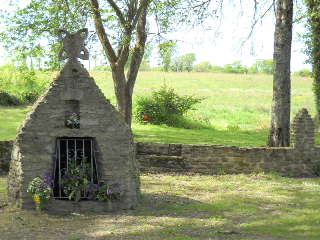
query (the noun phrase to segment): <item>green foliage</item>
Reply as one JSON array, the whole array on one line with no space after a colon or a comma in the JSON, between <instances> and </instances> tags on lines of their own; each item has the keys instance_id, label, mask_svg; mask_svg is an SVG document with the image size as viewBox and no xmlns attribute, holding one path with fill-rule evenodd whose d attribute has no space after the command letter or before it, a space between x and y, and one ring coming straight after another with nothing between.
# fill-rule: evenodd
<instances>
[{"instance_id":1,"label":"green foliage","mask_svg":"<svg viewBox=\"0 0 320 240\"><path fill-rule=\"evenodd\" d=\"M168 72L170 68L172 60L172 58L175 52L177 46L176 42L172 41L167 41L158 45L159 51L160 57L161 55L163 71Z\"/></svg>"},{"instance_id":2,"label":"green foliage","mask_svg":"<svg viewBox=\"0 0 320 240\"><path fill-rule=\"evenodd\" d=\"M103 201L118 200L120 199L123 193L123 190L122 185L118 184L112 184L100 183L97 185L93 184L89 190L90 191L90 195L89 198L93 200Z\"/></svg>"},{"instance_id":3,"label":"green foliage","mask_svg":"<svg viewBox=\"0 0 320 240\"><path fill-rule=\"evenodd\" d=\"M229 73L247 73L248 71L247 67L242 65L240 61L237 61L233 62L234 63L224 65L223 70L224 72Z\"/></svg>"},{"instance_id":4,"label":"green foliage","mask_svg":"<svg viewBox=\"0 0 320 240\"><path fill-rule=\"evenodd\" d=\"M0 105L10 105L29 104L35 102L39 96L43 93L48 86L49 82L39 79L39 77L33 69L29 69L24 65L16 68L13 64L8 64L0 67L0 94L2 97L0 100Z\"/></svg>"},{"instance_id":5,"label":"green foliage","mask_svg":"<svg viewBox=\"0 0 320 240\"><path fill-rule=\"evenodd\" d=\"M256 73L269 74L273 74L274 70L273 59L259 59L261 60L256 60L256 62L248 69L249 73Z\"/></svg>"},{"instance_id":6,"label":"green foliage","mask_svg":"<svg viewBox=\"0 0 320 240\"><path fill-rule=\"evenodd\" d=\"M19 105L21 104L20 100L16 97L7 92L3 91L5 90L0 90L0 105L3 106L14 106Z\"/></svg>"},{"instance_id":7,"label":"green foliage","mask_svg":"<svg viewBox=\"0 0 320 240\"><path fill-rule=\"evenodd\" d=\"M308 69L301 69L301 70L294 72L293 75L301 77L311 77L313 76L312 72Z\"/></svg>"},{"instance_id":8,"label":"green foliage","mask_svg":"<svg viewBox=\"0 0 320 240\"><path fill-rule=\"evenodd\" d=\"M204 128L200 125L195 129L188 129L169 127L165 125L158 125L134 123L132 128L136 141L181 142L187 143L216 144L220 144L242 146L264 146L267 138L267 131L270 125L270 106L272 98L272 75L247 74L205 73L199 73L193 72L189 73L159 72L140 72L137 81L137 87L133 95L135 100L139 96L144 96L152 88L158 89L163 83L158 79L164 79L168 86L174 88L177 93L182 95L187 94L193 95L197 97L205 97L206 99L196 106L196 110L188 112L184 115L190 124L190 118L215 128ZM314 96L312 92L312 79L293 76L292 91L295 93L292 98L292 117L303 107L310 109L310 113L313 117L315 113ZM31 107L0 107L0 140L9 140L14 139L18 128ZM113 84L110 72L102 72L92 71L91 73L102 91L111 101L114 105L116 102L112 86ZM228 126L235 126L237 125L241 128L237 131L227 131ZM46 74L37 71L38 79L46 79ZM317 134L316 142L320 145L320 135Z\"/></svg>"},{"instance_id":9,"label":"green foliage","mask_svg":"<svg viewBox=\"0 0 320 240\"><path fill-rule=\"evenodd\" d=\"M210 72L212 69L212 65L209 63L211 62L205 61L203 62L202 62L194 66L193 70L196 72Z\"/></svg>"},{"instance_id":10,"label":"green foliage","mask_svg":"<svg viewBox=\"0 0 320 240\"><path fill-rule=\"evenodd\" d=\"M190 53L183 55L176 59L175 60L171 68L172 68L173 71L177 72L181 72L186 71L191 72L193 69L194 62L196 61L196 57L194 53Z\"/></svg>"},{"instance_id":11,"label":"green foliage","mask_svg":"<svg viewBox=\"0 0 320 240\"><path fill-rule=\"evenodd\" d=\"M81 165L77 165L74 161L69 161L69 166L62 178L61 183L64 192L68 197L69 201L70 200L80 201L82 191L83 192L90 187L90 174L91 168L89 164L85 163Z\"/></svg>"},{"instance_id":12,"label":"green foliage","mask_svg":"<svg viewBox=\"0 0 320 240\"><path fill-rule=\"evenodd\" d=\"M304 36L306 47L305 52L309 57L308 62L312 64L312 69L314 81L313 84L313 90L315 97L315 101L317 113L317 117L319 121L320 115L320 36L319 32L320 26L320 17L319 13L320 7L320 2L315 0L304 0L307 7L307 15L308 19L307 32Z\"/></svg>"},{"instance_id":13,"label":"green foliage","mask_svg":"<svg viewBox=\"0 0 320 240\"><path fill-rule=\"evenodd\" d=\"M165 85L158 90L151 93L151 96L138 97L137 102L136 100L135 119L139 122L148 122L154 124L165 124L169 126L186 127L188 122L183 116L187 111L192 110L194 105L201 102L204 99L191 96L180 96L175 92L173 88L169 88Z\"/></svg>"},{"instance_id":14,"label":"green foliage","mask_svg":"<svg viewBox=\"0 0 320 240\"><path fill-rule=\"evenodd\" d=\"M223 67L222 66L218 66L214 65L213 67L212 65L211 71L214 72L224 72L223 69Z\"/></svg>"},{"instance_id":15,"label":"green foliage","mask_svg":"<svg viewBox=\"0 0 320 240\"><path fill-rule=\"evenodd\" d=\"M57 30L62 28L71 31L77 30L85 26L89 12L88 1L80 0L71 0L67 1L61 0L33 0L22 8L18 1L12 1L11 4L15 11L1 11L0 19L4 26L0 31L0 39L6 49L14 59L24 62L28 59L32 62L39 62L39 58L47 61L43 63L45 68L56 69L59 65L57 54L60 48L60 45L57 41Z\"/></svg>"}]
</instances>

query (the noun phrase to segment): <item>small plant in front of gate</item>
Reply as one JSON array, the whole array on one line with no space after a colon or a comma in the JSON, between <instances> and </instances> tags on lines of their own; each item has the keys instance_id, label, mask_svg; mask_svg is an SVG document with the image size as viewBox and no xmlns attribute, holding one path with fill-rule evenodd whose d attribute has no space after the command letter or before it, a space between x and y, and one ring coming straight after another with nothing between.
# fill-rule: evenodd
<instances>
[{"instance_id":1,"label":"small plant in front of gate","mask_svg":"<svg viewBox=\"0 0 320 240\"><path fill-rule=\"evenodd\" d=\"M93 200L103 201L107 201L118 200L120 199L123 193L123 187L122 185L117 183L113 184L109 184L102 182L98 183L100 184L92 184L88 190L89 194L89 198Z\"/></svg>"},{"instance_id":2,"label":"small plant in front of gate","mask_svg":"<svg viewBox=\"0 0 320 240\"><path fill-rule=\"evenodd\" d=\"M67 196L69 200L71 200L80 201L82 193L87 191L87 189L89 189L91 183L90 182L90 165L86 163L82 163L81 165L76 165L75 161L70 161L69 163L68 170L65 171L65 173L62 178L61 182L62 188L63 186L63 191Z\"/></svg>"},{"instance_id":3,"label":"small plant in front of gate","mask_svg":"<svg viewBox=\"0 0 320 240\"><path fill-rule=\"evenodd\" d=\"M108 184L101 181L97 184L92 182L91 173L91 169L90 164L83 162L79 165L76 164L74 160L71 160L68 165L68 169L64 169L65 172L62 177L61 183L63 191L69 200L80 201L82 197L92 200L105 201L119 200L123 192L123 186L120 184Z\"/></svg>"},{"instance_id":4,"label":"small plant in front of gate","mask_svg":"<svg viewBox=\"0 0 320 240\"><path fill-rule=\"evenodd\" d=\"M30 193L35 203L36 207L37 210L41 210L43 206L47 201L51 199L52 195L52 177L48 174L46 174L42 177L37 177L32 180L29 184L28 187L27 192Z\"/></svg>"}]
</instances>

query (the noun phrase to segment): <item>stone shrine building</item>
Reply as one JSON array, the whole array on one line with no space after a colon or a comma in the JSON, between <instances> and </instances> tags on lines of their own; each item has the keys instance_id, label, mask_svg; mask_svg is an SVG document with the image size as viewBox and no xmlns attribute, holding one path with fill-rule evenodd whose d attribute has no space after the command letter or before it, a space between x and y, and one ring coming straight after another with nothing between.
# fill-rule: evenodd
<instances>
[{"instance_id":1,"label":"stone shrine building","mask_svg":"<svg viewBox=\"0 0 320 240\"><path fill-rule=\"evenodd\" d=\"M29 182L36 177L49 172L54 179L53 198L48 204L49 208L54 210L60 208L67 210L75 210L80 209L89 210L93 209L103 210L106 203L87 200L85 194L80 197L84 200L77 203L68 200L63 192L61 181L65 170L71 162L77 164L88 163L92 170L91 180L97 184L102 181L111 184L120 184L123 189L123 195L118 202L114 203L114 209L126 209L134 207L138 202L140 191L139 172L135 156L132 132L121 115L105 97L93 79L77 58L88 59L88 52L83 44L88 33L86 28L72 34L64 30L60 30L63 46L59 55L60 59L69 59L48 90L34 105L24 121L14 142L8 180L8 190L9 202L22 208L34 208L33 200L27 192Z\"/></svg>"}]
</instances>

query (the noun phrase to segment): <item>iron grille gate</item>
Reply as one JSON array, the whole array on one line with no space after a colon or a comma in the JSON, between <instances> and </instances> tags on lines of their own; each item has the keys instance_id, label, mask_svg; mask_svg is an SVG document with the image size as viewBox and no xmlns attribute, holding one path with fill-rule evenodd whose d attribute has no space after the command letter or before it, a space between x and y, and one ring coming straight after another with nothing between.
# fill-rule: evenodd
<instances>
[{"instance_id":1,"label":"iron grille gate","mask_svg":"<svg viewBox=\"0 0 320 240\"><path fill-rule=\"evenodd\" d=\"M54 164L54 169L53 180L54 178L53 186L53 190L54 198L59 199L66 199L68 198L64 192L63 187L61 183L62 178L68 171L70 164L75 164L75 166L83 166L83 164L90 164L90 181L94 184L98 184L98 176L97 165L95 156L94 139L92 138L58 138L56 142L56 156ZM81 193L81 199L85 199L88 197L85 191Z\"/></svg>"}]
</instances>

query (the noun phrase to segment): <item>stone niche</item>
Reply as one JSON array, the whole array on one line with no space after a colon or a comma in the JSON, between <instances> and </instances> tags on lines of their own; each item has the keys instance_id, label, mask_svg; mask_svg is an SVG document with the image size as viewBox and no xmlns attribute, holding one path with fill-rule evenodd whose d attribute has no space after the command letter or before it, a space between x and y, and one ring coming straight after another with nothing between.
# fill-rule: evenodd
<instances>
[{"instance_id":1,"label":"stone niche","mask_svg":"<svg viewBox=\"0 0 320 240\"><path fill-rule=\"evenodd\" d=\"M56 185L59 174L58 160L61 162L60 170L65 167L66 149L75 149L75 153L71 156L85 154L94 165L95 171L95 181L99 180L110 184L117 183L123 187L123 195L119 201L113 203L113 210L120 209L128 209L133 207L137 204L139 197L139 172L135 156L132 132L120 114L106 98L80 62L75 59L69 59L65 66L46 93L37 101L21 126L13 145L12 158L8 178L8 194L10 203L22 208L34 208L33 200L27 192L28 183L34 178L49 171L56 180ZM107 203L87 200L77 203L64 199L56 188L54 199L50 200L48 208L55 210L96 210L100 211L104 209L108 210ZM76 121L68 122L71 116Z\"/></svg>"}]
</instances>

